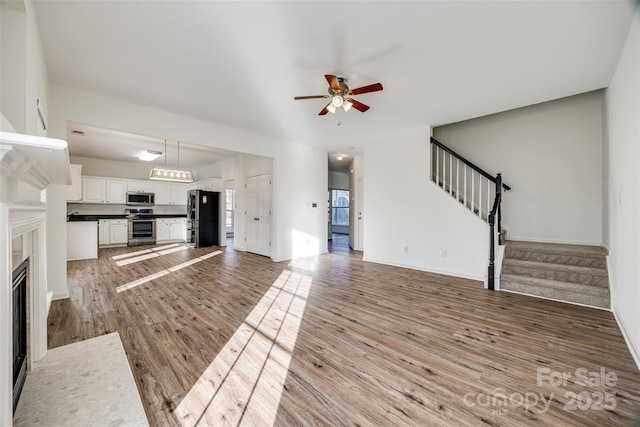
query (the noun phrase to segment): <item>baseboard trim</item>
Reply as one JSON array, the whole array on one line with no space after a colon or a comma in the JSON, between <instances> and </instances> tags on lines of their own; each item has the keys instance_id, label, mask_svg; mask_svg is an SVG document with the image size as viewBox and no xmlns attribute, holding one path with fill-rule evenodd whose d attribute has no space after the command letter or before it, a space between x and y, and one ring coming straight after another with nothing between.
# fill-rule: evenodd
<instances>
[{"instance_id":1,"label":"baseboard trim","mask_svg":"<svg viewBox=\"0 0 640 427\"><path fill-rule=\"evenodd\" d=\"M625 327L623 322L618 316L614 310L612 312L629 350L635 362L638 369L640 370L640 351L637 350L633 344Z\"/></svg>"},{"instance_id":2,"label":"baseboard trim","mask_svg":"<svg viewBox=\"0 0 640 427\"><path fill-rule=\"evenodd\" d=\"M52 296L52 300L56 301L54 300L68 299L70 296L68 292L64 292L60 293L53 293Z\"/></svg>"},{"instance_id":3,"label":"baseboard trim","mask_svg":"<svg viewBox=\"0 0 640 427\"><path fill-rule=\"evenodd\" d=\"M455 272L433 269L424 268L415 266L378 260L374 258L367 258L363 257L363 261L368 262L379 264L392 266L397 267L426 272L448 276L467 279L481 282L484 286L486 282L485 276L474 276L458 273L460 272Z\"/></svg>"}]
</instances>

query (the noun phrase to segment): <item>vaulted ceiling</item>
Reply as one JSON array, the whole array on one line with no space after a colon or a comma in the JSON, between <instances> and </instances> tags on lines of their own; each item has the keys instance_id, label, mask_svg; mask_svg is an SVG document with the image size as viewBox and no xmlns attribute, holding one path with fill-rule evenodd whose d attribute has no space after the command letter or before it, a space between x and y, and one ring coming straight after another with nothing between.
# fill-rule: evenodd
<instances>
[{"instance_id":1,"label":"vaulted ceiling","mask_svg":"<svg viewBox=\"0 0 640 427\"><path fill-rule=\"evenodd\" d=\"M35 1L36 10L50 81L287 140L349 154L361 150L370 140L409 128L449 123L606 87L610 81L632 20L635 2L615 1L439 1L385 2L347 1L333 2L155 1ZM381 81L384 91L358 95L357 99L372 107L365 114L355 110L317 116L327 101L323 99L293 101L295 95L325 95L328 87L323 74L347 75L351 88Z\"/></svg>"}]
</instances>

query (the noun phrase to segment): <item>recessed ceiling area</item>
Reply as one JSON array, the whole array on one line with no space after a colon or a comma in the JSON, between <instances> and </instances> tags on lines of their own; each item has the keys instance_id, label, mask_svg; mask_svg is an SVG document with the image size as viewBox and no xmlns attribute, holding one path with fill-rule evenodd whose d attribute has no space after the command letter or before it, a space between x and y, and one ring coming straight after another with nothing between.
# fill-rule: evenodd
<instances>
[{"instance_id":1,"label":"recessed ceiling area","mask_svg":"<svg viewBox=\"0 0 640 427\"><path fill-rule=\"evenodd\" d=\"M92 158L152 165L164 165L166 156L166 164L173 167L178 166L189 169L198 169L224 160L239 155L240 153L203 146L180 141L178 150L178 141L167 141L167 146L165 151L165 140L157 137L144 136L77 123L69 122L67 130L67 142L70 156ZM139 160L138 156L148 150L163 152L161 156L152 161L146 162Z\"/></svg>"}]
</instances>

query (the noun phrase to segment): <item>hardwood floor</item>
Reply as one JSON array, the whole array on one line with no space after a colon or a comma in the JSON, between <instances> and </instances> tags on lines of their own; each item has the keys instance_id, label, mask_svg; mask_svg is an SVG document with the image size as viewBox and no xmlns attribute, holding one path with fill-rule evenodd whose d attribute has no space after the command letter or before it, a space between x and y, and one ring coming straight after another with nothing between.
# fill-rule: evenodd
<instances>
[{"instance_id":1,"label":"hardwood floor","mask_svg":"<svg viewBox=\"0 0 640 427\"><path fill-rule=\"evenodd\" d=\"M640 376L611 312L483 289L479 282L364 262L356 252L348 256L332 254L279 263L228 248L190 248L118 267L112 257L136 251L141 247L102 249L98 260L75 261L68 264L69 300L54 301L49 318L49 347L55 347L115 331L119 332L151 426L209 425L352 426L549 425L630 425L640 420ZM164 270L168 273L122 292L115 291L120 286ZM173 272L167 269L190 260L196 262ZM224 252L206 259L197 259L220 249Z\"/></svg>"}]
</instances>

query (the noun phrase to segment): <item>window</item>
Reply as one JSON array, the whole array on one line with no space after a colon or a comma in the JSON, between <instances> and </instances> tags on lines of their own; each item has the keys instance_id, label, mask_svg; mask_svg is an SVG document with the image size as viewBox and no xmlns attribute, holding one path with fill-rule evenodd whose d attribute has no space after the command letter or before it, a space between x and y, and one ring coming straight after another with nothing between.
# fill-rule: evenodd
<instances>
[{"instance_id":1,"label":"window","mask_svg":"<svg viewBox=\"0 0 640 427\"><path fill-rule=\"evenodd\" d=\"M233 233L233 217L234 189L227 188L225 191L225 199L226 221L226 233Z\"/></svg>"},{"instance_id":2,"label":"window","mask_svg":"<svg viewBox=\"0 0 640 427\"><path fill-rule=\"evenodd\" d=\"M349 226L349 190L342 190L332 189L331 194L332 225L341 226Z\"/></svg>"}]
</instances>

